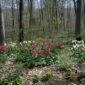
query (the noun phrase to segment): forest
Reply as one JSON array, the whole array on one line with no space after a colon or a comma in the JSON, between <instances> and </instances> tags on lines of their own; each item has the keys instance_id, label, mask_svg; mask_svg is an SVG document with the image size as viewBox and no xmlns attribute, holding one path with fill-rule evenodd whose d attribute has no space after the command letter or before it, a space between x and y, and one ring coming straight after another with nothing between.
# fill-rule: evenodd
<instances>
[{"instance_id":1,"label":"forest","mask_svg":"<svg viewBox=\"0 0 85 85\"><path fill-rule=\"evenodd\" d=\"M85 34L85 0L0 0L0 85L85 85Z\"/></svg>"}]
</instances>

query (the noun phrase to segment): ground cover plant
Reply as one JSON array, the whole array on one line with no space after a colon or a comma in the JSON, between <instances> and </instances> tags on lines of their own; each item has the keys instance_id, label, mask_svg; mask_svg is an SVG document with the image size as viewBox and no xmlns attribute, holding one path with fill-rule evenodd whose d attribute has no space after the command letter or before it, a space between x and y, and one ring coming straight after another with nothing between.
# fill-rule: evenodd
<instances>
[{"instance_id":1,"label":"ground cover plant","mask_svg":"<svg viewBox=\"0 0 85 85\"><path fill-rule=\"evenodd\" d=\"M0 81L0 85L22 85L23 81L23 79L20 73L16 72L18 73L14 72L9 74L6 76L6 77L1 79Z\"/></svg>"},{"instance_id":2,"label":"ground cover plant","mask_svg":"<svg viewBox=\"0 0 85 85\"><path fill-rule=\"evenodd\" d=\"M63 44L59 44L58 46L58 42L50 40L49 41L45 40L41 41L33 42L29 41L25 41L21 43L17 44L16 43L12 43L7 46L10 48L7 49L7 53L9 57L15 57L17 62L21 62L26 66L30 67L39 66L49 65L53 63L56 63L57 59L57 57L59 50L64 48L64 45Z\"/></svg>"},{"instance_id":3,"label":"ground cover plant","mask_svg":"<svg viewBox=\"0 0 85 85\"><path fill-rule=\"evenodd\" d=\"M14 42L9 43L6 45L1 46L0 51L0 62L1 66L0 68L0 72L2 71L1 76L6 75L3 70L4 69L9 72L9 67L12 71L13 68L16 69L22 69L23 72L21 73L24 75L20 76L22 75L16 74L16 76L13 72L6 74L9 76L5 76L1 78L1 82L0 83L3 85L11 85L9 84L16 85L26 85L28 76L29 78L29 85L31 85L30 82L34 84L41 82L37 85L41 85L43 83L47 83L45 82L53 83L49 81L51 80L51 78L54 83L53 85L55 85L56 82L60 82L64 81L64 83L69 83L66 81L70 81L69 84L73 83L77 85L77 83L79 83L83 84L84 82L85 77L84 74L84 70L82 73L81 69L84 69L84 65L85 53L85 48L84 41L72 41L72 42L71 46L65 45L61 42L53 40L37 40L35 41L25 41L21 43L12 43ZM55 82L55 79L60 79L59 81L57 80ZM80 65L80 61L82 62L81 67ZM23 84L21 84L22 82L22 80L23 78ZM53 78L56 77L58 78ZM11 67L12 65L13 67ZM21 76L22 78L21 80ZM62 85L61 83L60 85Z\"/></svg>"}]
</instances>

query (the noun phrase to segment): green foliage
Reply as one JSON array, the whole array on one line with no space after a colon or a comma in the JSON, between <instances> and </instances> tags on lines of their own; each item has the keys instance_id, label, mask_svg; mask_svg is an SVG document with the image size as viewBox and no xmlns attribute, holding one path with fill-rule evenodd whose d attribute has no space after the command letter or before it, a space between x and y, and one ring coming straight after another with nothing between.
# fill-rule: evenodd
<instances>
[{"instance_id":1,"label":"green foliage","mask_svg":"<svg viewBox=\"0 0 85 85\"><path fill-rule=\"evenodd\" d=\"M56 62L57 60L57 55L53 55L49 56L45 55L40 56L38 55L32 56L32 54L28 52L24 51L26 52L20 53L20 54L17 58L18 63L19 62L21 62L25 65L24 66L30 67L41 66L45 65L49 65Z\"/></svg>"},{"instance_id":2,"label":"green foliage","mask_svg":"<svg viewBox=\"0 0 85 85\"><path fill-rule=\"evenodd\" d=\"M46 81L53 77L53 73L50 71L46 72L46 73L42 75L43 74L39 74L39 73L34 75L34 78L39 81L39 80L44 81Z\"/></svg>"},{"instance_id":3,"label":"green foliage","mask_svg":"<svg viewBox=\"0 0 85 85\"><path fill-rule=\"evenodd\" d=\"M53 16L53 21L52 21L54 25L58 25L61 24L62 20L61 22L60 18L56 17L58 18L54 17Z\"/></svg>"},{"instance_id":4,"label":"green foliage","mask_svg":"<svg viewBox=\"0 0 85 85\"><path fill-rule=\"evenodd\" d=\"M68 71L72 71L73 66L72 63L71 59L69 57L63 56L59 56L58 59L58 64L62 69L66 69Z\"/></svg>"},{"instance_id":5,"label":"green foliage","mask_svg":"<svg viewBox=\"0 0 85 85\"><path fill-rule=\"evenodd\" d=\"M81 60L85 58L85 47L83 39L82 41L73 40L75 41L72 41L73 45L72 49L72 53L71 57L75 60Z\"/></svg>"},{"instance_id":6,"label":"green foliage","mask_svg":"<svg viewBox=\"0 0 85 85\"><path fill-rule=\"evenodd\" d=\"M17 57L16 57L18 62L22 62L24 65L25 66L30 67L41 66L45 65L44 66L52 64L52 63L56 63L57 59L58 52L59 52L58 48L52 43L47 43L49 42L45 41L45 45L44 46L43 42L39 42L39 45L38 42L36 43L27 44L29 43L25 42L24 46L22 43L20 47L17 47L21 49L17 52ZM55 46L53 46L49 45L52 44Z\"/></svg>"},{"instance_id":7,"label":"green foliage","mask_svg":"<svg viewBox=\"0 0 85 85\"><path fill-rule=\"evenodd\" d=\"M75 60L80 60L85 58L85 50L83 49L81 48L83 47L78 47L77 49L73 49L72 52L72 53L71 57Z\"/></svg>"},{"instance_id":8,"label":"green foliage","mask_svg":"<svg viewBox=\"0 0 85 85\"><path fill-rule=\"evenodd\" d=\"M34 77L36 80L40 80L42 77L42 75L38 73L34 75Z\"/></svg>"},{"instance_id":9,"label":"green foliage","mask_svg":"<svg viewBox=\"0 0 85 85\"><path fill-rule=\"evenodd\" d=\"M11 41L8 45L7 54L9 57L16 57L17 55L20 50L20 49L17 43L12 43Z\"/></svg>"},{"instance_id":10,"label":"green foliage","mask_svg":"<svg viewBox=\"0 0 85 85\"><path fill-rule=\"evenodd\" d=\"M44 74L43 78L47 80L48 80L53 77L53 73L51 71L47 72L46 74Z\"/></svg>"},{"instance_id":11,"label":"green foliage","mask_svg":"<svg viewBox=\"0 0 85 85\"><path fill-rule=\"evenodd\" d=\"M8 58L6 52L0 52L0 62L4 63Z\"/></svg>"},{"instance_id":12,"label":"green foliage","mask_svg":"<svg viewBox=\"0 0 85 85\"><path fill-rule=\"evenodd\" d=\"M17 73L18 74L13 73L15 74L10 74L5 78L4 78L0 81L0 85L22 85L22 76L21 75Z\"/></svg>"}]
</instances>

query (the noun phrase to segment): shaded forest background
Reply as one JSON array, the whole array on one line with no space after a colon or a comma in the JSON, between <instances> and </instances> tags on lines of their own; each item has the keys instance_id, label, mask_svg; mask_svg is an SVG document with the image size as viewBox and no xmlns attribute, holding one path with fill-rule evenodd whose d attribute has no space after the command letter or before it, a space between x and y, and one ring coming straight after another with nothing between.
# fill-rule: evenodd
<instances>
[{"instance_id":1,"label":"shaded forest background","mask_svg":"<svg viewBox=\"0 0 85 85\"><path fill-rule=\"evenodd\" d=\"M19 9L20 11L19 5L20 7L20 1L18 0L2 0L2 10L4 21L5 34L6 38L5 37L6 42L11 41L16 41L18 40L18 36L20 29L20 21L22 22L21 27L24 28L20 30L25 33L23 34L25 35L21 35L24 37L24 40L34 40L40 38L49 38L56 39L54 38L61 40L70 40L75 38L75 25L76 19L75 21L76 16L74 6L73 0L21 0L22 2L22 16L22 20L20 20ZM85 28L85 23L84 6L84 0L80 0L82 1L81 18L81 35L85 40Z\"/></svg>"}]
</instances>

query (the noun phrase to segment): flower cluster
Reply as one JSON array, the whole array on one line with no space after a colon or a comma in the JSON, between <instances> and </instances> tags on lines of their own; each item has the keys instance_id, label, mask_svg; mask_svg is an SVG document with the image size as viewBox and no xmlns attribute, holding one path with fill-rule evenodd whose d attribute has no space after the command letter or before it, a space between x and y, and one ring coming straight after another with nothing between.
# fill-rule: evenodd
<instances>
[{"instance_id":1,"label":"flower cluster","mask_svg":"<svg viewBox=\"0 0 85 85\"><path fill-rule=\"evenodd\" d=\"M76 49L80 47L85 48L84 41L82 40L80 41L74 40L72 41L73 47L72 49Z\"/></svg>"},{"instance_id":2,"label":"flower cluster","mask_svg":"<svg viewBox=\"0 0 85 85\"><path fill-rule=\"evenodd\" d=\"M25 50L31 53L32 55L32 56L36 55L43 56L41 55L46 55L50 56L54 51L55 50L56 52L56 49L61 48L61 49L64 48L64 45L62 44L58 46L58 43L55 41L50 40L46 41L48 40L42 40L44 41L32 42L28 44L29 43L25 41L24 45L25 44L24 46L23 46Z\"/></svg>"},{"instance_id":3,"label":"flower cluster","mask_svg":"<svg viewBox=\"0 0 85 85\"><path fill-rule=\"evenodd\" d=\"M73 60L81 60L85 58L85 47L83 39L82 41L73 40L75 41L72 41L73 45L72 50L71 48L72 52L72 55L71 56Z\"/></svg>"},{"instance_id":4,"label":"flower cluster","mask_svg":"<svg viewBox=\"0 0 85 85\"><path fill-rule=\"evenodd\" d=\"M37 52L39 56L45 55L49 55L49 57L52 53L50 49L50 48L46 49L39 49Z\"/></svg>"},{"instance_id":5,"label":"flower cluster","mask_svg":"<svg viewBox=\"0 0 85 85\"><path fill-rule=\"evenodd\" d=\"M4 51L8 48L7 47L6 45L0 45L0 51Z\"/></svg>"}]
</instances>

